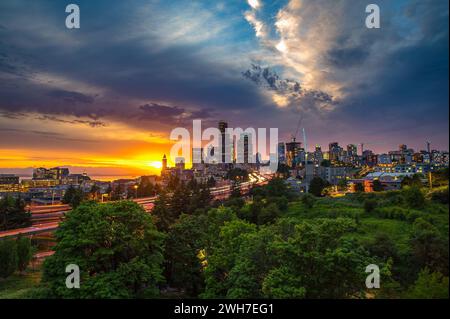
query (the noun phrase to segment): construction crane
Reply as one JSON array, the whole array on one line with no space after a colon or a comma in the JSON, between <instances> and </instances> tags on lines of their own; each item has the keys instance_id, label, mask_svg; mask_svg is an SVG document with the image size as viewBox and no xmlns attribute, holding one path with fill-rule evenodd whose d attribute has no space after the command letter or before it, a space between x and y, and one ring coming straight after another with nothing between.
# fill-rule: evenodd
<instances>
[{"instance_id":1,"label":"construction crane","mask_svg":"<svg viewBox=\"0 0 450 319\"><path fill-rule=\"evenodd\" d=\"M300 115L296 128L295 133L292 135L291 136L293 142L295 142L297 136L299 132L300 127L302 122L302 116Z\"/></svg>"},{"instance_id":2,"label":"construction crane","mask_svg":"<svg viewBox=\"0 0 450 319\"><path fill-rule=\"evenodd\" d=\"M431 143L430 141L426 141L427 148L427 152L429 157L430 163L430 165L432 161L431 152ZM432 175L431 170L429 170L428 175L429 187L431 191L432 189Z\"/></svg>"},{"instance_id":3,"label":"construction crane","mask_svg":"<svg viewBox=\"0 0 450 319\"><path fill-rule=\"evenodd\" d=\"M308 159L307 142L305 128L302 128L303 138L305 154L305 181L308 175ZM309 193L309 186L307 183L305 188L307 193L308 191Z\"/></svg>"},{"instance_id":4,"label":"construction crane","mask_svg":"<svg viewBox=\"0 0 450 319\"><path fill-rule=\"evenodd\" d=\"M305 160L306 162L307 152L307 144L306 135L305 128L302 129L303 137L304 144L305 154Z\"/></svg>"}]
</instances>

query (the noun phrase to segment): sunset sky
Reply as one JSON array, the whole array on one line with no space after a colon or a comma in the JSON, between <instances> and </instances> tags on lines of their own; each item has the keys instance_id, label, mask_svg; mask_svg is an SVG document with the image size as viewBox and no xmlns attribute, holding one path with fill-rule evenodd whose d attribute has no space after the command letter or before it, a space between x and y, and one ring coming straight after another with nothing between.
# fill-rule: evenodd
<instances>
[{"instance_id":1,"label":"sunset sky","mask_svg":"<svg viewBox=\"0 0 450 319\"><path fill-rule=\"evenodd\" d=\"M416 149L424 149L426 140L432 141L432 148L448 150L449 115L448 74L448 0L375 1L335 0L253 0L209 1L95 0L52 1L1 0L0 5L0 173L29 167L62 165L96 174L141 174L158 171L156 163L170 150L169 132L177 126L191 128L193 119L202 119L204 127L217 125L218 120L227 120L232 127L279 127L280 139L287 141L294 130L301 113L311 148L318 143L327 151L329 142L336 141L343 145L364 142L367 148L380 152L396 149L402 142ZM377 3L381 9L381 29L366 29L364 22L366 17L365 8L368 3ZM70 3L79 4L81 12L81 29L65 28L65 6Z\"/></svg>"}]
</instances>

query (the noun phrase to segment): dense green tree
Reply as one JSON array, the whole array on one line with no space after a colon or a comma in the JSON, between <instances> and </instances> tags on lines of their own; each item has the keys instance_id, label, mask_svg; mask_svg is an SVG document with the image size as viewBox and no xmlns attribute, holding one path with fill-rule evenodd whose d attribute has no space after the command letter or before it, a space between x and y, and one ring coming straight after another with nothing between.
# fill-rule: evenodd
<instances>
[{"instance_id":1,"label":"dense green tree","mask_svg":"<svg viewBox=\"0 0 450 319\"><path fill-rule=\"evenodd\" d=\"M346 233L352 231L357 227L353 220L341 218L331 220L327 219L299 223L295 227L293 237L273 243L275 259L280 261L279 266L272 269L262 284L268 296L288 298L296 298L304 296L306 298L346 298L360 294L364 288L362 284L366 276L364 272L365 267L372 262L365 250L354 242L341 238ZM277 275L282 277L275 281ZM288 280L286 285L284 279Z\"/></svg>"},{"instance_id":2,"label":"dense green tree","mask_svg":"<svg viewBox=\"0 0 450 319\"><path fill-rule=\"evenodd\" d=\"M367 246L368 251L373 255L378 257L382 259L383 261L387 261L389 258L393 258L394 260L398 260L398 250L395 243L389 235L384 233L379 233L375 235L375 236L372 242L370 242Z\"/></svg>"},{"instance_id":3,"label":"dense green tree","mask_svg":"<svg viewBox=\"0 0 450 319\"><path fill-rule=\"evenodd\" d=\"M224 204L224 206L229 207L230 207L239 214L240 209L245 205L245 201L244 199L240 197L241 198L232 198L227 200Z\"/></svg>"},{"instance_id":4,"label":"dense green tree","mask_svg":"<svg viewBox=\"0 0 450 319\"><path fill-rule=\"evenodd\" d=\"M244 211L244 216L243 214L244 219L245 219L251 223L256 224L258 223L258 217L261 213L262 209L264 208L264 204L262 200L258 199L255 199L248 207L249 209ZM246 214L245 216L245 212L249 212Z\"/></svg>"},{"instance_id":5,"label":"dense green tree","mask_svg":"<svg viewBox=\"0 0 450 319\"><path fill-rule=\"evenodd\" d=\"M314 204L316 200L314 196L308 193L305 193L301 198L301 202L304 206L305 208L309 209L313 208Z\"/></svg>"},{"instance_id":6,"label":"dense green tree","mask_svg":"<svg viewBox=\"0 0 450 319\"><path fill-rule=\"evenodd\" d=\"M166 188L167 191L173 191L180 186L181 182L178 176L174 175L170 175L169 178Z\"/></svg>"},{"instance_id":7,"label":"dense green tree","mask_svg":"<svg viewBox=\"0 0 450 319\"><path fill-rule=\"evenodd\" d=\"M158 285L163 279L161 265L163 261L162 249L163 235L156 230L149 215L138 204L128 201L122 201L114 203L99 204L92 202L85 203L68 213L55 234L57 243L54 249L56 253L45 260L42 284L48 289L48 293L54 297L75 298L137 298L157 296L159 292ZM67 289L65 285L66 274L65 269L68 264L75 264L79 266L81 279L80 289Z\"/></svg>"},{"instance_id":8,"label":"dense green tree","mask_svg":"<svg viewBox=\"0 0 450 319\"><path fill-rule=\"evenodd\" d=\"M436 227L422 218L417 218L414 224L413 233L411 239L411 246L416 259L420 268L428 268L434 272L440 272L448 276L449 249L448 242L448 233L446 238L444 238Z\"/></svg>"},{"instance_id":9,"label":"dense green tree","mask_svg":"<svg viewBox=\"0 0 450 319\"><path fill-rule=\"evenodd\" d=\"M437 186L448 186L449 182L449 177L450 179L449 172L449 168L447 167L445 168L444 168L432 173L432 183L434 187Z\"/></svg>"},{"instance_id":10,"label":"dense green tree","mask_svg":"<svg viewBox=\"0 0 450 319\"><path fill-rule=\"evenodd\" d=\"M190 202L191 191L187 186L182 183L174 190L174 191L171 197L170 202L170 207L171 213L175 218L176 219L182 214L193 213L188 211Z\"/></svg>"},{"instance_id":11,"label":"dense green tree","mask_svg":"<svg viewBox=\"0 0 450 319\"><path fill-rule=\"evenodd\" d=\"M78 207L85 198L85 194L83 192L81 188L76 188L72 186L74 185L70 185L68 189L65 192L62 201L63 203L68 204L73 208L74 208Z\"/></svg>"},{"instance_id":12,"label":"dense green tree","mask_svg":"<svg viewBox=\"0 0 450 319\"><path fill-rule=\"evenodd\" d=\"M406 203L412 208L414 208L419 209L424 207L425 203L425 197L420 188L413 186L411 187L407 187L404 189L402 191Z\"/></svg>"},{"instance_id":13,"label":"dense green tree","mask_svg":"<svg viewBox=\"0 0 450 319\"><path fill-rule=\"evenodd\" d=\"M262 291L265 297L269 298L284 299L300 299L305 298L306 294L306 289L302 283L302 279L291 272L291 269L285 266L280 266L280 267L272 269L266 276L262 285Z\"/></svg>"},{"instance_id":14,"label":"dense green tree","mask_svg":"<svg viewBox=\"0 0 450 319\"><path fill-rule=\"evenodd\" d=\"M228 290L233 288L232 284L229 280L228 274L230 273L237 260L240 247L244 242L243 238L245 234L256 231L256 226L241 220L233 220L228 222L222 227L220 229L219 241L216 239L214 247L209 250L207 257L207 265L205 269L205 278L206 286L204 295L202 296L207 298L226 297L228 294Z\"/></svg>"},{"instance_id":15,"label":"dense green tree","mask_svg":"<svg viewBox=\"0 0 450 319\"><path fill-rule=\"evenodd\" d=\"M279 208L276 203L271 203L265 207L263 207L257 217L257 222L260 226L261 225L275 222L281 215L281 212Z\"/></svg>"},{"instance_id":16,"label":"dense green tree","mask_svg":"<svg viewBox=\"0 0 450 319\"><path fill-rule=\"evenodd\" d=\"M154 220L154 224L157 226L158 230L167 232L170 226L174 223L178 216L173 216L172 211L169 205L169 199L167 193L163 191L159 195L155 201L154 206L152 210L152 216Z\"/></svg>"},{"instance_id":17,"label":"dense green tree","mask_svg":"<svg viewBox=\"0 0 450 319\"><path fill-rule=\"evenodd\" d=\"M402 188L405 187L415 187L419 188L423 186L422 180L423 176L422 174L415 174L411 176L412 177L408 176L404 177L401 183Z\"/></svg>"},{"instance_id":18,"label":"dense green tree","mask_svg":"<svg viewBox=\"0 0 450 319\"><path fill-rule=\"evenodd\" d=\"M243 227L239 236L242 236L242 241L239 247L238 254L235 259L234 264L227 277L225 283L228 287L226 294L226 298L246 298L250 297L257 298L263 297L262 290L262 280L266 274L270 271L276 262L272 256L271 245L275 238L274 225L259 227L257 231L254 227ZM229 226L234 227L234 225L226 224L224 228Z\"/></svg>"},{"instance_id":19,"label":"dense green tree","mask_svg":"<svg viewBox=\"0 0 450 319\"><path fill-rule=\"evenodd\" d=\"M286 196L278 196L274 197L268 197L267 199L267 203L273 203L277 206L280 211L286 211L288 208L288 204L289 202Z\"/></svg>"},{"instance_id":20,"label":"dense green tree","mask_svg":"<svg viewBox=\"0 0 450 319\"><path fill-rule=\"evenodd\" d=\"M278 298L345 298L357 296L364 291L365 267L374 261L365 250L354 242L343 238L346 233L354 231L357 225L350 219L337 218L298 223L286 238L285 231L277 225L256 229L254 225L241 221L234 221L227 223L221 228L220 237L207 259L208 265L205 270L206 286L204 297L251 298L269 297Z\"/></svg>"},{"instance_id":21,"label":"dense green tree","mask_svg":"<svg viewBox=\"0 0 450 319\"><path fill-rule=\"evenodd\" d=\"M444 189L437 190L431 193L431 199L434 201L439 203L448 205L449 203L449 189L448 187Z\"/></svg>"},{"instance_id":22,"label":"dense green tree","mask_svg":"<svg viewBox=\"0 0 450 319\"><path fill-rule=\"evenodd\" d=\"M0 240L0 278L6 278L13 274L17 267L17 248L15 240L6 239L4 240Z\"/></svg>"},{"instance_id":23,"label":"dense green tree","mask_svg":"<svg viewBox=\"0 0 450 319\"><path fill-rule=\"evenodd\" d=\"M16 242L17 248L17 267L19 271L25 271L32 258L33 254L31 245L31 241L29 238L23 237L19 237Z\"/></svg>"},{"instance_id":24,"label":"dense green tree","mask_svg":"<svg viewBox=\"0 0 450 319\"><path fill-rule=\"evenodd\" d=\"M266 196L269 197L276 197L285 196L289 197L291 194L289 189L287 185L283 179L277 178L272 178L265 187Z\"/></svg>"},{"instance_id":25,"label":"dense green tree","mask_svg":"<svg viewBox=\"0 0 450 319\"><path fill-rule=\"evenodd\" d=\"M10 196L6 196L0 200L0 230L6 230L18 228L27 227L31 225L31 213L25 209L25 203L20 197L16 199Z\"/></svg>"},{"instance_id":26,"label":"dense green tree","mask_svg":"<svg viewBox=\"0 0 450 319\"><path fill-rule=\"evenodd\" d=\"M417 281L414 284L408 291L405 295L406 298L419 299L449 299L449 280L448 276L444 276L438 272L432 272L426 268L419 273Z\"/></svg>"},{"instance_id":27,"label":"dense green tree","mask_svg":"<svg viewBox=\"0 0 450 319\"><path fill-rule=\"evenodd\" d=\"M376 199L369 198L365 200L363 205L365 213L370 213L374 211L377 206L378 203Z\"/></svg>"},{"instance_id":28,"label":"dense green tree","mask_svg":"<svg viewBox=\"0 0 450 319\"><path fill-rule=\"evenodd\" d=\"M309 185L309 193L313 194L314 196L318 197L322 196L322 193L325 188L326 186L327 188L327 182L321 178L319 177L314 177L311 181Z\"/></svg>"},{"instance_id":29,"label":"dense green tree","mask_svg":"<svg viewBox=\"0 0 450 319\"><path fill-rule=\"evenodd\" d=\"M196 297L203 291L204 287L203 267L201 256L204 252L206 247L205 233L204 232L206 219L206 215L181 215L177 222L171 226L166 239L165 244L166 274L167 282L172 286L184 289L186 294L191 297Z\"/></svg>"}]
</instances>

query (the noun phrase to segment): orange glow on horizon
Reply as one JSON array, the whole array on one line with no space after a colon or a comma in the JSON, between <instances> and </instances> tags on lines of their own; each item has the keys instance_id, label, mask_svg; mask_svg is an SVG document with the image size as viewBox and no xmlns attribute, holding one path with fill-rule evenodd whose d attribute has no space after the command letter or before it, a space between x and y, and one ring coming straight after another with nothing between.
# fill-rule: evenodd
<instances>
[{"instance_id":1,"label":"orange glow on horizon","mask_svg":"<svg viewBox=\"0 0 450 319\"><path fill-rule=\"evenodd\" d=\"M0 149L0 167L6 169L20 169L42 167L73 167L88 168L92 171L102 171L106 169L112 173L117 172L117 175L127 174L132 175L159 174L162 166L161 158L164 152L160 152L140 154L136 151L130 152L129 157L122 154L115 154L110 156L91 154L80 154L72 152L53 150L38 151L31 149Z\"/></svg>"}]
</instances>

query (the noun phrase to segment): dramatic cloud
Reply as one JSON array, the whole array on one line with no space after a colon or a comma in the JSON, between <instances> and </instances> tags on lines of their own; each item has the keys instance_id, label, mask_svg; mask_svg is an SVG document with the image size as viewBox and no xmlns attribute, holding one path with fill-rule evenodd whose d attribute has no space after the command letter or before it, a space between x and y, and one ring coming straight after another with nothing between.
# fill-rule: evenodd
<instances>
[{"instance_id":1,"label":"dramatic cloud","mask_svg":"<svg viewBox=\"0 0 450 319\"><path fill-rule=\"evenodd\" d=\"M108 152L109 143L126 136L137 145L153 136L160 145L174 126L188 125L192 119L199 118L214 126L219 119L226 119L234 126L279 127L281 139L288 138L301 115L312 143L328 144L330 139L355 143L363 141L389 141L383 148L391 148L403 142L419 148L425 139L430 139L436 147L448 149L448 2L428 0L380 0L376 2L381 8L381 29L367 29L364 24L366 3L352 0L310 0L217 2L209 1L145 1L78 0L83 15L81 30L65 29L65 4L48 0L2 0L0 6L0 128L61 133L65 129L66 138L88 140L86 131L103 140L104 148L97 151ZM17 145L48 147L50 136L40 145L36 137L30 142L30 133L3 130L0 139L0 149ZM50 146L78 150L81 144L56 141Z\"/></svg>"},{"instance_id":2,"label":"dramatic cloud","mask_svg":"<svg viewBox=\"0 0 450 319\"><path fill-rule=\"evenodd\" d=\"M54 90L50 92L49 91L49 96L60 99L69 104L85 103L89 103L89 104L94 102L94 98L78 92L67 91L61 90Z\"/></svg>"},{"instance_id":3,"label":"dramatic cloud","mask_svg":"<svg viewBox=\"0 0 450 319\"><path fill-rule=\"evenodd\" d=\"M280 107L291 106L299 111L308 111L322 109L330 109L338 103L332 99L334 98L326 93L321 91L304 89L299 82L288 79L282 79L273 71L266 67L266 68L253 64L252 68L243 73L243 76L254 82L260 86L268 90L273 92L272 97L275 103Z\"/></svg>"},{"instance_id":4,"label":"dramatic cloud","mask_svg":"<svg viewBox=\"0 0 450 319\"><path fill-rule=\"evenodd\" d=\"M52 121L67 124L83 124L87 125L91 127L104 127L108 125L104 122L96 120L95 121L89 120L83 120L77 119L69 120L63 119L53 116L46 115L42 115L42 116L36 118L37 120L46 121Z\"/></svg>"}]
</instances>

